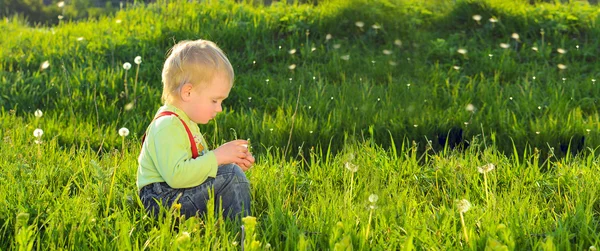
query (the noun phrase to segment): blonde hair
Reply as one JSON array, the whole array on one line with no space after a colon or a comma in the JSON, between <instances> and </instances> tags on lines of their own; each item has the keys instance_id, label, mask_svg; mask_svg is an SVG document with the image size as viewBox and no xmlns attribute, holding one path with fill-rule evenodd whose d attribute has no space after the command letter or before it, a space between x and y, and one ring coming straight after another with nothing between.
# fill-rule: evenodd
<instances>
[{"instance_id":1,"label":"blonde hair","mask_svg":"<svg viewBox=\"0 0 600 251\"><path fill-rule=\"evenodd\" d=\"M234 75L234 71L228 59L220 48L213 42L201 39L193 41L187 40L179 42L170 49L162 71L162 79L163 87L162 100L165 104L172 102L174 97L181 89L185 83L190 83L194 86L211 81L215 73L220 72L227 74L230 80L230 84L233 85Z\"/></svg>"}]
</instances>

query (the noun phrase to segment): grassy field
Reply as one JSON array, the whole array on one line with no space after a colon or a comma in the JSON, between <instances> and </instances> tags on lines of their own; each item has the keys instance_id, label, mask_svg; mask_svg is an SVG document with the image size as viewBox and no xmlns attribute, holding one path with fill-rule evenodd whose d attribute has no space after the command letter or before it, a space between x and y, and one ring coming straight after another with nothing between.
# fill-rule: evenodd
<instances>
[{"instance_id":1,"label":"grassy field","mask_svg":"<svg viewBox=\"0 0 600 251\"><path fill-rule=\"evenodd\" d=\"M110 16L73 23L64 22L52 27L33 27L20 18L7 18L0 22L0 140L0 249L240 249L251 250L394 249L593 250L600 244L599 157L595 152L600 144L600 119L599 115L600 81L598 9L583 3L530 5L522 1L479 1L342 0L321 2L317 5L279 4L263 6L222 1L164 3L129 7ZM240 227L212 215L204 219L177 220L176 215L158 219L146 217L136 194L135 179L141 136L160 103L160 73L167 49L179 40L200 38L214 40L228 55L236 72L236 81L223 113L207 126L200 126L212 146L237 138L251 139L258 164L247 174L251 182L255 223L247 219L245 243L240 239ZM126 126L132 134L120 138L118 130ZM140 65L133 62L138 55L143 59ZM134 66L127 70L122 65L127 62ZM38 108L44 115L34 116Z\"/></svg>"}]
</instances>

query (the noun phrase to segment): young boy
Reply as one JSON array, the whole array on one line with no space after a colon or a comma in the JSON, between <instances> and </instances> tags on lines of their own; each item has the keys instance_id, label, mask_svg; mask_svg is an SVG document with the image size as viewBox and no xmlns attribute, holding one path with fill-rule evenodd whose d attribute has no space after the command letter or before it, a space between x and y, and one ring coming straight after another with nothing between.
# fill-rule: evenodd
<instances>
[{"instance_id":1,"label":"young boy","mask_svg":"<svg viewBox=\"0 0 600 251\"><path fill-rule=\"evenodd\" d=\"M212 42L204 40L181 41L171 49L162 71L163 92L162 99L164 103L147 129L138 160L137 183L140 198L145 208L157 216L161 205L167 209L175 204L186 217L203 214L207 211L207 202L209 198L210 190L214 190L215 212L220 212L222 204L223 215L231 219L250 215L250 197L249 184L244 172L252 166L255 160L248 150L248 142L244 140L231 141L211 151L207 150L207 144L200 132L197 124L206 124L222 110L222 103L228 96L233 84L234 76L233 68L224 53Z\"/></svg>"}]
</instances>

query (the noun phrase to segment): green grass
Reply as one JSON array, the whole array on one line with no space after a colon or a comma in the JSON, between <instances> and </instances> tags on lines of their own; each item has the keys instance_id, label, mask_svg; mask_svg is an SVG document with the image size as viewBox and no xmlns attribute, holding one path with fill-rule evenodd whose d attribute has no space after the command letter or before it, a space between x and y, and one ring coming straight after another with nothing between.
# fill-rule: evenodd
<instances>
[{"instance_id":1,"label":"green grass","mask_svg":"<svg viewBox=\"0 0 600 251\"><path fill-rule=\"evenodd\" d=\"M272 249L370 249L381 250L410 249L586 249L599 243L598 162L596 150L600 144L597 82L599 35L597 9L581 3L528 5L517 1L352 1L322 2L315 6L275 4L269 7L223 1L160 3L131 8L106 17L75 23L66 22L53 27L30 27L17 17L0 21L0 129L0 192L0 249L35 248L143 249L240 248L239 228L234 224L216 224L217 218L177 220L173 216L157 219L146 217L136 196L135 179L140 138L160 103L160 73L167 49L179 40L204 38L216 41L229 57L236 72L236 83L223 113L202 129L212 146L237 138L250 138L258 163L248 174L252 186L254 214L257 218L255 237L262 250L268 242ZM136 65L126 74L122 65L142 55L137 86L134 90ZM472 205L462 224L456 202L466 198ZM124 146L116 131L123 126L131 129ZM497 167L485 176L477 171L477 167L492 163ZM43 128L42 144L34 144L33 129ZM379 195L374 210L368 199L371 194ZM284 151L294 121L290 151ZM359 167L355 174L345 168L346 162ZM45 114L37 120L32 113L40 108ZM125 98L124 78L127 74L129 97ZM300 88L299 105L295 120L293 116ZM466 55L457 54L459 47L468 50ZM479 23L471 18L476 14L483 16ZM519 41L510 38L513 32L519 33ZM509 49L501 49L499 43L509 43ZM51 66L40 70L44 60ZM500 22L489 23L491 16ZM135 102L132 110L124 107ZM474 112L465 108L472 103ZM558 64L568 67L559 71Z\"/></svg>"}]
</instances>

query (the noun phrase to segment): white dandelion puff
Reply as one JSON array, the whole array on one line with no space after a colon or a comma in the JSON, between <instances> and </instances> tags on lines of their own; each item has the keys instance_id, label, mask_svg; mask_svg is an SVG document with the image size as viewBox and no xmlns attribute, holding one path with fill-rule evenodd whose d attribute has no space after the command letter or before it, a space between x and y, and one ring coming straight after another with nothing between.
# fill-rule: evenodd
<instances>
[{"instance_id":1,"label":"white dandelion puff","mask_svg":"<svg viewBox=\"0 0 600 251\"><path fill-rule=\"evenodd\" d=\"M508 49L510 46L510 44L506 43L500 43L500 47L504 49Z\"/></svg>"},{"instance_id":2,"label":"white dandelion puff","mask_svg":"<svg viewBox=\"0 0 600 251\"><path fill-rule=\"evenodd\" d=\"M563 70L567 68L567 66L563 64L558 64L557 67L561 70Z\"/></svg>"},{"instance_id":3,"label":"white dandelion puff","mask_svg":"<svg viewBox=\"0 0 600 251\"><path fill-rule=\"evenodd\" d=\"M296 53L296 49L292 49L287 52L292 55Z\"/></svg>"},{"instance_id":4,"label":"white dandelion puff","mask_svg":"<svg viewBox=\"0 0 600 251\"><path fill-rule=\"evenodd\" d=\"M491 163L478 167L478 172L481 173L487 173L495 169L495 165Z\"/></svg>"},{"instance_id":5,"label":"white dandelion puff","mask_svg":"<svg viewBox=\"0 0 600 251\"><path fill-rule=\"evenodd\" d=\"M532 50L538 52L538 47L532 47Z\"/></svg>"},{"instance_id":6,"label":"white dandelion puff","mask_svg":"<svg viewBox=\"0 0 600 251\"><path fill-rule=\"evenodd\" d=\"M311 52L313 52L317 49L314 47L313 47L311 48Z\"/></svg>"},{"instance_id":7,"label":"white dandelion puff","mask_svg":"<svg viewBox=\"0 0 600 251\"><path fill-rule=\"evenodd\" d=\"M396 39L394 42L395 45L399 47L403 46L402 45L402 41L400 39Z\"/></svg>"},{"instance_id":8,"label":"white dandelion puff","mask_svg":"<svg viewBox=\"0 0 600 251\"><path fill-rule=\"evenodd\" d=\"M358 171L358 166L350 162L345 162L344 167L345 165L345 168L349 170L350 172L354 172L353 173Z\"/></svg>"},{"instance_id":9,"label":"white dandelion puff","mask_svg":"<svg viewBox=\"0 0 600 251\"><path fill-rule=\"evenodd\" d=\"M58 15L58 19L61 20L65 17L62 15Z\"/></svg>"},{"instance_id":10,"label":"white dandelion puff","mask_svg":"<svg viewBox=\"0 0 600 251\"><path fill-rule=\"evenodd\" d=\"M134 105L134 103L132 102L129 103L124 106L124 108L127 112L128 111L133 109Z\"/></svg>"},{"instance_id":11,"label":"white dandelion puff","mask_svg":"<svg viewBox=\"0 0 600 251\"><path fill-rule=\"evenodd\" d=\"M290 70L294 70L296 68L296 64L291 64L293 65L289 65L288 67Z\"/></svg>"},{"instance_id":12,"label":"white dandelion puff","mask_svg":"<svg viewBox=\"0 0 600 251\"><path fill-rule=\"evenodd\" d=\"M493 23L497 23L498 21L496 18L492 17L490 19L489 17L489 22Z\"/></svg>"},{"instance_id":13,"label":"white dandelion puff","mask_svg":"<svg viewBox=\"0 0 600 251\"><path fill-rule=\"evenodd\" d=\"M118 19L114 22L118 24L122 23L122 20L121 19Z\"/></svg>"},{"instance_id":14,"label":"white dandelion puff","mask_svg":"<svg viewBox=\"0 0 600 251\"><path fill-rule=\"evenodd\" d=\"M465 109L470 112L474 112L476 109L474 105L472 104L468 104Z\"/></svg>"},{"instance_id":15,"label":"white dandelion puff","mask_svg":"<svg viewBox=\"0 0 600 251\"><path fill-rule=\"evenodd\" d=\"M358 22L355 22L355 25L360 28L362 28L364 26L364 22L360 21L356 21Z\"/></svg>"},{"instance_id":16,"label":"white dandelion puff","mask_svg":"<svg viewBox=\"0 0 600 251\"><path fill-rule=\"evenodd\" d=\"M126 70L129 70L131 68L131 64L128 62L127 62L123 64L123 68Z\"/></svg>"},{"instance_id":17,"label":"white dandelion puff","mask_svg":"<svg viewBox=\"0 0 600 251\"><path fill-rule=\"evenodd\" d=\"M398 64L394 61L389 61L388 63L392 66L396 66Z\"/></svg>"},{"instance_id":18,"label":"white dandelion puff","mask_svg":"<svg viewBox=\"0 0 600 251\"><path fill-rule=\"evenodd\" d=\"M376 30L381 29L381 26L377 24L373 24L372 27L372 28Z\"/></svg>"},{"instance_id":19,"label":"white dandelion puff","mask_svg":"<svg viewBox=\"0 0 600 251\"><path fill-rule=\"evenodd\" d=\"M566 50L562 48L558 48L557 51L557 52L561 54L565 54L567 51Z\"/></svg>"},{"instance_id":20,"label":"white dandelion puff","mask_svg":"<svg viewBox=\"0 0 600 251\"><path fill-rule=\"evenodd\" d=\"M326 36L326 40L328 40L332 39L332 35L331 34L327 34Z\"/></svg>"},{"instance_id":21,"label":"white dandelion puff","mask_svg":"<svg viewBox=\"0 0 600 251\"><path fill-rule=\"evenodd\" d=\"M416 128L418 127L418 124L416 124L412 125Z\"/></svg>"},{"instance_id":22,"label":"white dandelion puff","mask_svg":"<svg viewBox=\"0 0 600 251\"><path fill-rule=\"evenodd\" d=\"M477 14L472 16L473 20L477 21L478 23L482 18L482 16Z\"/></svg>"},{"instance_id":23,"label":"white dandelion puff","mask_svg":"<svg viewBox=\"0 0 600 251\"><path fill-rule=\"evenodd\" d=\"M468 200L464 199L462 199L457 203L457 207L460 213L466 213L470 209L472 205L471 204Z\"/></svg>"},{"instance_id":24,"label":"white dandelion puff","mask_svg":"<svg viewBox=\"0 0 600 251\"><path fill-rule=\"evenodd\" d=\"M75 40L80 41L82 41L86 39L83 37L79 37Z\"/></svg>"},{"instance_id":25,"label":"white dandelion puff","mask_svg":"<svg viewBox=\"0 0 600 251\"><path fill-rule=\"evenodd\" d=\"M339 44L334 44L333 47L334 49L338 49L342 46Z\"/></svg>"},{"instance_id":26,"label":"white dandelion puff","mask_svg":"<svg viewBox=\"0 0 600 251\"><path fill-rule=\"evenodd\" d=\"M129 130L127 128L123 127L121 128L120 128L118 132L121 137L127 137L129 134Z\"/></svg>"},{"instance_id":27,"label":"white dandelion puff","mask_svg":"<svg viewBox=\"0 0 600 251\"><path fill-rule=\"evenodd\" d=\"M47 60L45 61L41 64L40 69L43 70L47 69L50 65L49 61Z\"/></svg>"},{"instance_id":28,"label":"white dandelion puff","mask_svg":"<svg viewBox=\"0 0 600 251\"><path fill-rule=\"evenodd\" d=\"M457 65L453 66L453 69L455 70L459 70L462 68L459 66L455 66Z\"/></svg>"},{"instance_id":29,"label":"white dandelion puff","mask_svg":"<svg viewBox=\"0 0 600 251\"><path fill-rule=\"evenodd\" d=\"M135 64L140 65L142 62L142 57L140 56L136 56L134 60Z\"/></svg>"},{"instance_id":30,"label":"white dandelion puff","mask_svg":"<svg viewBox=\"0 0 600 251\"><path fill-rule=\"evenodd\" d=\"M350 55L345 55L341 56L341 59L347 61L350 59Z\"/></svg>"},{"instance_id":31,"label":"white dandelion puff","mask_svg":"<svg viewBox=\"0 0 600 251\"><path fill-rule=\"evenodd\" d=\"M57 5L59 8L63 8L65 6L65 2L63 1L61 1L57 3Z\"/></svg>"},{"instance_id":32,"label":"white dandelion puff","mask_svg":"<svg viewBox=\"0 0 600 251\"><path fill-rule=\"evenodd\" d=\"M34 113L35 117L40 118L43 116L43 112L39 109L37 109Z\"/></svg>"},{"instance_id":33,"label":"white dandelion puff","mask_svg":"<svg viewBox=\"0 0 600 251\"><path fill-rule=\"evenodd\" d=\"M383 52L382 50L383 54L387 55L391 55L392 53L392 51L390 50L383 50Z\"/></svg>"},{"instance_id":34,"label":"white dandelion puff","mask_svg":"<svg viewBox=\"0 0 600 251\"><path fill-rule=\"evenodd\" d=\"M374 194L371 194L368 199L370 201L368 202L375 203L378 201L378 195Z\"/></svg>"},{"instance_id":35,"label":"white dandelion puff","mask_svg":"<svg viewBox=\"0 0 600 251\"><path fill-rule=\"evenodd\" d=\"M42 136L44 133L42 129L38 128L33 131L33 136L37 138L43 137Z\"/></svg>"},{"instance_id":36,"label":"white dandelion puff","mask_svg":"<svg viewBox=\"0 0 600 251\"><path fill-rule=\"evenodd\" d=\"M539 135L541 133L538 131L534 132Z\"/></svg>"},{"instance_id":37,"label":"white dandelion puff","mask_svg":"<svg viewBox=\"0 0 600 251\"><path fill-rule=\"evenodd\" d=\"M467 53L467 50L463 48L459 48L457 51L458 53L463 55Z\"/></svg>"},{"instance_id":38,"label":"white dandelion puff","mask_svg":"<svg viewBox=\"0 0 600 251\"><path fill-rule=\"evenodd\" d=\"M512 33L511 38L512 38L518 41L520 38L519 34L517 33Z\"/></svg>"}]
</instances>

